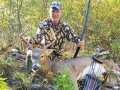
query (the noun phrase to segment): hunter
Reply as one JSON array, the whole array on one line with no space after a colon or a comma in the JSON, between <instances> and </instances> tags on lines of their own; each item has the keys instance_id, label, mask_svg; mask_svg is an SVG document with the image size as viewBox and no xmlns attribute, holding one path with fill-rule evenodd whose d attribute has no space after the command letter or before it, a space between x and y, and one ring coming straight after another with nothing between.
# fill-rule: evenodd
<instances>
[{"instance_id":1,"label":"hunter","mask_svg":"<svg viewBox=\"0 0 120 90\"><path fill-rule=\"evenodd\" d=\"M50 6L50 17L45 20L41 22L37 30L35 37L30 39L29 38L29 41L27 37L23 37L26 38L26 42L28 40L28 42L32 42L34 44L32 45L37 45L37 47L39 47L49 44L55 39L56 39L55 43L53 44L49 47L47 48L50 49L54 49L54 50L50 56L49 56L51 61L52 60L58 61L62 60L62 55L63 57L62 52L64 47L63 47L66 40L76 43L78 46L79 47L84 48L84 40L80 41L79 36L78 38L76 34L75 33L75 32L72 27L62 20L61 21L62 11L62 7L60 3L61 2L52 2Z\"/></svg>"}]
</instances>

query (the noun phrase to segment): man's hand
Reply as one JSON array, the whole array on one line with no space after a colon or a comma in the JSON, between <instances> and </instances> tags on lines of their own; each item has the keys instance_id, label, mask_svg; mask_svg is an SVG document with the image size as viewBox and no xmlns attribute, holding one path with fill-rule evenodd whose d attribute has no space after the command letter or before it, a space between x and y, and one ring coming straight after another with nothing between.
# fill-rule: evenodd
<instances>
[{"instance_id":1,"label":"man's hand","mask_svg":"<svg viewBox=\"0 0 120 90\"><path fill-rule=\"evenodd\" d=\"M30 39L30 37L21 36L22 41L27 44L29 43Z\"/></svg>"},{"instance_id":2,"label":"man's hand","mask_svg":"<svg viewBox=\"0 0 120 90\"><path fill-rule=\"evenodd\" d=\"M85 43L85 41L83 40L78 42L78 47L82 48L83 50Z\"/></svg>"}]
</instances>

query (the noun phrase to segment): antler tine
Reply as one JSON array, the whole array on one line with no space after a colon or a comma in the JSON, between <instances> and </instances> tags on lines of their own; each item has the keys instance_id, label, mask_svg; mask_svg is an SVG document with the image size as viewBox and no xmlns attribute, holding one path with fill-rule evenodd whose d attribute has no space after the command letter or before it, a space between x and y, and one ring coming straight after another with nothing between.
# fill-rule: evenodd
<instances>
[{"instance_id":1,"label":"antler tine","mask_svg":"<svg viewBox=\"0 0 120 90\"><path fill-rule=\"evenodd\" d=\"M44 46L47 48L49 47L53 44L55 44L53 43L57 40L53 40L52 43L51 43L47 45Z\"/></svg>"},{"instance_id":2,"label":"antler tine","mask_svg":"<svg viewBox=\"0 0 120 90\"><path fill-rule=\"evenodd\" d=\"M55 32L54 33L53 29L49 29L51 30L51 34L50 32L46 32L53 38L53 40L50 44L46 45L45 44L45 48L47 48L51 46L51 45L55 43L56 39Z\"/></svg>"},{"instance_id":3,"label":"antler tine","mask_svg":"<svg viewBox=\"0 0 120 90\"><path fill-rule=\"evenodd\" d=\"M22 31L22 34L21 32L20 37L24 35L28 30L27 28L29 27L29 24L27 24Z\"/></svg>"},{"instance_id":4,"label":"antler tine","mask_svg":"<svg viewBox=\"0 0 120 90\"><path fill-rule=\"evenodd\" d=\"M24 28L22 33L20 34L20 38L28 45L31 50L33 49L32 45L28 42L27 42L25 37L24 36L27 31L28 31L27 27L28 29L29 25L28 23Z\"/></svg>"}]
</instances>

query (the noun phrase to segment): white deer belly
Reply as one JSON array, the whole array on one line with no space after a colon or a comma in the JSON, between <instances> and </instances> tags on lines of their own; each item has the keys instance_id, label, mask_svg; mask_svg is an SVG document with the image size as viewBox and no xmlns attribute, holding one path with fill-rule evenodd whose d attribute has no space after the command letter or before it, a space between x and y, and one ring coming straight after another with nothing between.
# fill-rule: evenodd
<instances>
[{"instance_id":1,"label":"white deer belly","mask_svg":"<svg viewBox=\"0 0 120 90\"><path fill-rule=\"evenodd\" d=\"M101 64L97 63L92 63L91 65L87 67L78 75L77 80L84 79L87 73L88 74L93 74L97 76L98 77L99 77L105 72L107 71L105 69Z\"/></svg>"}]
</instances>

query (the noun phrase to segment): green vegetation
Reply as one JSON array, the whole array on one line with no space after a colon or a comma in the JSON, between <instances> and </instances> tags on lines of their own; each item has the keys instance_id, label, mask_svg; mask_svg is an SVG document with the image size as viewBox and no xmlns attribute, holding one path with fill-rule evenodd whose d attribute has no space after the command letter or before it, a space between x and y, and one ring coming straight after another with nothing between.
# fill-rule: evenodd
<instances>
[{"instance_id":1,"label":"green vegetation","mask_svg":"<svg viewBox=\"0 0 120 90\"><path fill-rule=\"evenodd\" d=\"M0 90L7 90L7 83L5 82L6 78L4 78L0 77Z\"/></svg>"},{"instance_id":2,"label":"green vegetation","mask_svg":"<svg viewBox=\"0 0 120 90\"><path fill-rule=\"evenodd\" d=\"M20 78L22 80L23 84L28 84L29 82L29 80L28 75L27 75L24 73L19 72L15 72L13 75L13 78L16 79Z\"/></svg>"},{"instance_id":3,"label":"green vegetation","mask_svg":"<svg viewBox=\"0 0 120 90\"><path fill-rule=\"evenodd\" d=\"M28 75L23 71L25 71L25 67L23 69L23 66L25 66L25 63L24 61L19 61L21 62L17 61L11 57L6 57L8 58L2 59L0 61L0 90L10 90L7 88L11 88L13 86L13 88L11 89L16 90L18 88L23 88L20 86L25 85L27 85L29 82ZM15 86L12 85L14 84Z\"/></svg>"},{"instance_id":4,"label":"green vegetation","mask_svg":"<svg viewBox=\"0 0 120 90\"><path fill-rule=\"evenodd\" d=\"M54 85L55 90L74 90L73 83L70 79L69 71L68 71L66 67L64 70L64 72L62 72L56 75L55 81L56 81Z\"/></svg>"}]
</instances>

